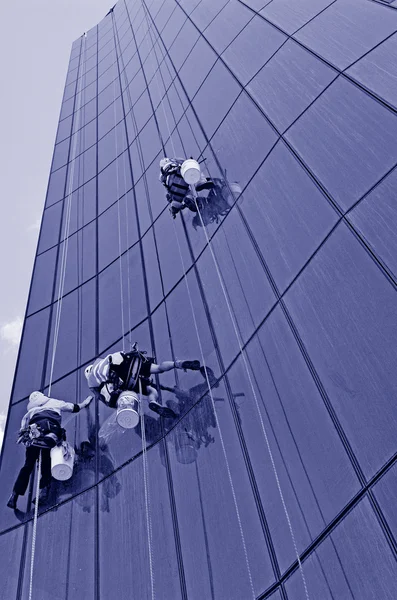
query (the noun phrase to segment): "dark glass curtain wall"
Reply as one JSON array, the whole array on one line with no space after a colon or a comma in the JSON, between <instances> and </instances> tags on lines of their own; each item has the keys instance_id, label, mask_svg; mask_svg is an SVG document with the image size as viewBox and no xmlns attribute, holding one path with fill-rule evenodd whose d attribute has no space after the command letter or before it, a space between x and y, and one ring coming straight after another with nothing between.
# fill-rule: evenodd
<instances>
[{"instance_id":1,"label":"dark glass curtain wall","mask_svg":"<svg viewBox=\"0 0 397 600\"><path fill-rule=\"evenodd\" d=\"M209 368L209 382L199 372L175 370L160 376L162 402L180 414L176 420L160 418L145 405L144 425L121 433L103 426L113 411L100 404L66 420L67 435L77 451L73 478L65 483L53 481L48 502L40 505L33 579L33 600L265 600L396 600L397 495L397 295L397 0L120 0L105 18L73 44L5 437L0 478L0 600L28 599L32 543L34 481L14 512L5 506L25 451L14 443L29 393L37 388L66 401L82 401L88 393L83 369L94 359L135 343L158 359L198 359ZM172 220L158 176L162 156L200 158L204 172L218 183L218 193L200 215L187 211Z\"/></svg>"}]
</instances>

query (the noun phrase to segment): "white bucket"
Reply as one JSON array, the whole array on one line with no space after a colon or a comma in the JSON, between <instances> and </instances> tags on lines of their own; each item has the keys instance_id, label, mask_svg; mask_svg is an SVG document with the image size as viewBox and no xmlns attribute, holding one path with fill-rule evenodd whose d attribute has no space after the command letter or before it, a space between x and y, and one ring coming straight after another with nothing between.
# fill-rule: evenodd
<instances>
[{"instance_id":1,"label":"white bucket","mask_svg":"<svg viewBox=\"0 0 397 600\"><path fill-rule=\"evenodd\" d=\"M138 425L139 421L139 401L137 395L133 392L129 391L125 391L120 394L117 403L117 417L116 417L118 425L125 429L130 429L134 428Z\"/></svg>"},{"instance_id":2,"label":"white bucket","mask_svg":"<svg viewBox=\"0 0 397 600\"><path fill-rule=\"evenodd\" d=\"M62 444L51 449L51 473L53 478L61 481L65 481L71 478L73 472L73 468L75 452L73 448L68 443L62 443Z\"/></svg>"},{"instance_id":3,"label":"white bucket","mask_svg":"<svg viewBox=\"0 0 397 600\"><path fill-rule=\"evenodd\" d=\"M234 182L229 184L229 187L234 197L237 198L237 197L241 192L242 191L241 186L236 182Z\"/></svg>"},{"instance_id":4,"label":"white bucket","mask_svg":"<svg viewBox=\"0 0 397 600\"><path fill-rule=\"evenodd\" d=\"M181 166L181 174L183 178L188 185L193 185L197 184L200 180L201 176L201 171L199 163L193 159L186 159Z\"/></svg>"}]
</instances>

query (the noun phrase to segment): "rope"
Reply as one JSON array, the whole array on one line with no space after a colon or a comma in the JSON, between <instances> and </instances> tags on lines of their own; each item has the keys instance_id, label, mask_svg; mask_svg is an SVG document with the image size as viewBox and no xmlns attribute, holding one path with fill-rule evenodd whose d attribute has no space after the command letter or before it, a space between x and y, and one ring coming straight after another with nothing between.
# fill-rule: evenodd
<instances>
[{"instance_id":1,"label":"rope","mask_svg":"<svg viewBox=\"0 0 397 600\"><path fill-rule=\"evenodd\" d=\"M142 394L141 378L138 377L139 384L141 423L142 453L143 462L144 482L145 508L146 516L147 532L149 559L149 565L151 585L151 596L152 600L155 600L154 574L152 548L152 525L150 507L149 478L147 456L147 451L146 434Z\"/></svg>"},{"instance_id":2,"label":"rope","mask_svg":"<svg viewBox=\"0 0 397 600\"><path fill-rule=\"evenodd\" d=\"M40 486L41 472L42 454L41 449L39 453L37 474L36 491L36 498L33 523L31 556L30 569L29 592L29 600L32 600L33 586L33 582L34 566L36 545L38 513L39 502Z\"/></svg>"},{"instance_id":3,"label":"rope","mask_svg":"<svg viewBox=\"0 0 397 600\"><path fill-rule=\"evenodd\" d=\"M81 136L78 134L80 121L82 96L81 92L86 65L85 61L86 41L85 33L82 42L82 52L84 56L83 61L83 71L78 86L77 94L78 100L76 121L73 125L75 131L71 155L71 166L69 176L68 191L66 201L66 213L62 253L61 257L60 276L58 291L56 312L54 330L53 344L51 360L48 394L50 397L54 370L55 358L57 349L62 309L66 271L67 258L69 241L70 223L72 200L72 192L76 159L77 145L77 139L79 138L81 143Z\"/></svg>"},{"instance_id":4,"label":"rope","mask_svg":"<svg viewBox=\"0 0 397 600\"><path fill-rule=\"evenodd\" d=\"M118 236L119 258L120 295L121 315L121 327L123 352L125 352L125 336L124 313L123 275L122 262L121 230L120 200L119 172L118 163L118 152L117 131L116 124L117 126L116 107L116 82L120 79L117 77L114 81L113 89L114 93L113 101L114 117L115 146L116 164L116 187L117 203L118 225ZM117 57L117 49L115 43L116 55Z\"/></svg>"},{"instance_id":5,"label":"rope","mask_svg":"<svg viewBox=\"0 0 397 600\"><path fill-rule=\"evenodd\" d=\"M282 490L269 440L260 409L258 400L245 353L243 349L243 343L238 328L222 278L217 260L206 228L197 202L197 193L194 186L190 186L192 192L194 197L196 206L206 238L207 244L211 254L226 303L233 327L238 343L241 356L243 360L248 379L254 399L259 418L269 455L278 489L281 501L290 532L303 584L305 591L306 599L309 600L309 596L305 577L297 546L295 537L290 518Z\"/></svg>"},{"instance_id":6,"label":"rope","mask_svg":"<svg viewBox=\"0 0 397 600\"><path fill-rule=\"evenodd\" d=\"M200 350L201 359L204 367L205 375L214 414L221 444L232 494L243 548L252 595L253 600L256 599L248 555L238 504L232 477L223 436L214 401L211 385L208 378L203 349L194 310L192 298L187 278L185 266L181 249L176 229L175 221L173 220L174 231L183 268L184 274L184 279L187 289L190 304L195 328L197 338Z\"/></svg>"},{"instance_id":7,"label":"rope","mask_svg":"<svg viewBox=\"0 0 397 600\"><path fill-rule=\"evenodd\" d=\"M186 285L199 347L203 366L205 371L205 375L210 396L214 415L216 422L225 462L230 486L232 493L242 544L246 563L247 571L253 599L255 600L256 596L253 583L249 560L242 524L232 477L223 436L216 410L211 387L205 365L205 361L203 349L196 319L190 290L188 282L182 253L178 237L174 219L173 221L174 233L177 241L178 249L184 273L184 280ZM159 90L160 102L162 106L171 144L173 149L174 157L176 154L169 122L164 108L163 99L160 90L157 77L157 70L155 70L155 76L157 85ZM145 4L143 3L146 19L148 24L148 13ZM149 36L151 35L149 23L148 25Z\"/></svg>"}]
</instances>

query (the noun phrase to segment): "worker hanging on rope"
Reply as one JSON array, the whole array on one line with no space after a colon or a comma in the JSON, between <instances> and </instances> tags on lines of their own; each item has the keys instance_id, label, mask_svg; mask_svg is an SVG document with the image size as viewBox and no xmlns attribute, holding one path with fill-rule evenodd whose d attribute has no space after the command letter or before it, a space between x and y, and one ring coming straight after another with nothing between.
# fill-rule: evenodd
<instances>
[{"instance_id":1,"label":"worker hanging on rope","mask_svg":"<svg viewBox=\"0 0 397 600\"><path fill-rule=\"evenodd\" d=\"M91 365L86 368L85 373L89 387L96 398L112 408L116 408L121 411L128 408L133 404L138 405L138 395L142 394L148 398L150 409L164 417L173 418L177 416L174 411L161 405L158 400L158 392L153 386L151 376L169 371L173 369L194 370L200 370L200 362L196 360L191 361L187 360L167 361L157 364L154 358L146 356L146 352L138 350L136 342L130 352L119 352L107 355L104 359L99 358ZM133 426L126 424L127 428Z\"/></svg>"},{"instance_id":2,"label":"worker hanging on rope","mask_svg":"<svg viewBox=\"0 0 397 600\"><path fill-rule=\"evenodd\" d=\"M22 420L17 443L23 443L26 447L25 463L20 471L7 504L9 508L16 509L18 497L25 494L31 474L41 451L42 459L40 488L41 488L40 498L35 500L45 501L48 495L51 478L51 449L59 445L66 440L66 434L62 426L62 412L76 413L88 406L93 397L87 397L81 404L75 404L47 397L38 390L30 394L26 413Z\"/></svg>"},{"instance_id":3,"label":"worker hanging on rope","mask_svg":"<svg viewBox=\"0 0 397 600\"><path fill-rule=\"evenodd\" d=\"M174 219L181 210L187 208L193 212L197 212L196 202L199 207L203 199L199 196L195 196L192 190L192 186L186 181L181 170L182 165L188 162L183 159L173 158L171 159L166 157L160 160L160 173L159 178L161 182L165 187L167 191L166 198L170 205L170 212ZM213 182L200 173L198 182L194 186L197 193L202 191L211 189L213 186Z\"/></svg>"}]
</instances>

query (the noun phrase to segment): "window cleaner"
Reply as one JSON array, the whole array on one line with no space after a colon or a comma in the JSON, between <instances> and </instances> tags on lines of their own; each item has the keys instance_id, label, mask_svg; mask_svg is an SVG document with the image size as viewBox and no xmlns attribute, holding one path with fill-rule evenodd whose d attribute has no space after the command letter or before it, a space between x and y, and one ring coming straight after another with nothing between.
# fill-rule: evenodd
<instances>
[{"instance_id":1,"label":"window cleaner","mask_svg":"<svg viewBox=\"0 0 397 600\"><path fill-rule=\"evenodd\" d=\"M36 501L45 501L48 495L51 478L51 450L66 441L66 433L62 426L62 412L76 413L88 406L92 399L90 395L81 404L75 404L50 398L38 391L34 391L30 395L27 407L27 411L22 420L17 443L23 443L26 447L25 463L20 471L7 504L9 508L16 510L18 497L25 494L31 474L41 451L42 459L40 488L42 492Z\"/></svg>"},{"instance_id":2,"label":"window cleaner","mask_svg":"<svg viewBox=\"0 0 397 600\"><path fill-rule=\"evenodd\" d=\"M165 361L159 364L155 363L155 358L146 356L146 351L139 351L135 342L133 349L129 353L121 352L110 354L103 358L99 358L85 369L85 374L89 388L96 398L112 408L117 409L117 423L124 428L133 428L139 423L139 395L146 396L149 402L149 408L160 415L167 418L174 418L178 415L169 408L161 405L158 401L158 392L153 386L151 375L163 373L173 369L194 370L200 370L200 362L196 360L191 361L187 360Z\"/></svg>"}]
</instances>

